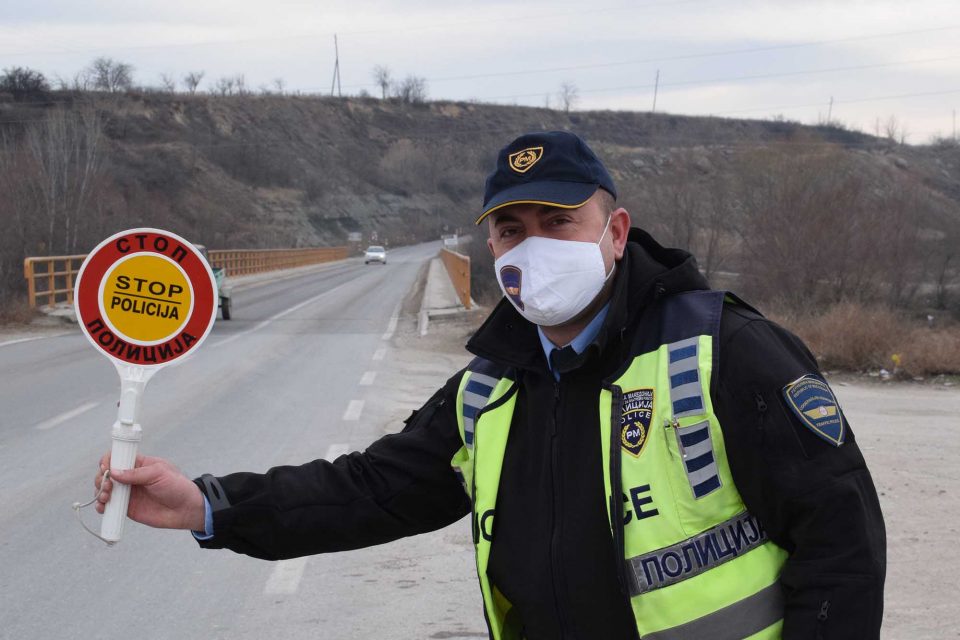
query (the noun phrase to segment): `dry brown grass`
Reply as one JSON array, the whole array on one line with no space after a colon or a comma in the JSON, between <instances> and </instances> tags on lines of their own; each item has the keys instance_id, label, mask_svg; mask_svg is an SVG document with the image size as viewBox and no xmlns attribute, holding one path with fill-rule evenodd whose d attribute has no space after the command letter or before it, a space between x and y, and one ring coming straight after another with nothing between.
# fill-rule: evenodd
<instances>
[{"instance_id":1,"label":"dry brown grass","mask_svg":"<svg viewBox=\"0 0 960 640\"><path fill-rule=\"evenodd\" d=\"M911 320L889 309L847 302L834 305L821 314L798 314L784 313L772 314L772 318L798 335L817 357L822 368L858 371L883 368L907 376L919 376L960 373L960 326L955 324L934 328L915 320Z\"/></svg>"},{"instance_id":2,"label":"dry brown grass","mask_svg":"<svg viewBox=\"0 0 960 640\"><path fill-rule=\"evenodd\" d=\"M0 326L7 324L17 325L28 324L40 314L28 305L25 299L9 298L0 303Z\"/></svg>"}]
</instances>

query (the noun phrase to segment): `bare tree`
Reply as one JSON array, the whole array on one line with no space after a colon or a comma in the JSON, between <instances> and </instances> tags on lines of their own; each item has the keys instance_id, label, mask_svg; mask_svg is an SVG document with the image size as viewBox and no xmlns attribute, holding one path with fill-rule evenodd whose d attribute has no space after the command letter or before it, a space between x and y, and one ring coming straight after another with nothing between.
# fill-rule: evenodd
<instances>
[{"instance_id":1,"label":"bare tree","mask_svg":"<svg viewBox=\"0 0 960 640\"><path fill-rule=\"evenodd\" d=\"M61 91L87 91L91 89L91 79L87 70L76 72L72 78L60 76L59 74L54 76L54 82L57 89Z\"/></svg>"},{"instance_id":2,"label":"bare tree","mask_svg":"<svg viewBox=\"0 0 960 640\"><path fill-rule=\"evenodd\" d=\"M102 123L97 110L92 105L71 110L57 109L50 112L46 120L29 128L26 133L25 147L36 169L39 215L46 223L46 247L52 252L77 253L81 218L102 169Z\"/></svg>"},{"instance_id":3,"label":"bare tree","mask_svg":"<svg viewBox=\"0 0 960 640\"><path fill-rule=\"evenodd\" d=\"M410 75L394 87L394 96L402 102L409 104L416 104L425 102L427 98L427 86L425 78Z\"/></svg>"},{"instance_id":4,"label":"bare tree","mask_svg":"<svg viewBox=\"0 0 960 640\"><path fill-rule=\"evenodd\" d=\"M382 99L386 99L387 95L392 83L391 71L386 66L376 65L373 69L372 74L376 83L381 89L382 95Z\"/></svg>"},{"instance_id":5,"label":"bare tree","mask_svg":"<svg viewBox=\"0 0 960 640\"><path fill-rule=\"evenodd\" d=\"M164 91L168 93L175 93L177 84L175 78L170 74L164 73L160 74L161 85Z\"/></svg>"},{"instance_id":6,"label":"bare tree","mask_svg":"<svg viewBox=\"0 0 960 640\"><path fill-rule=\"evenodd\" d=\"M4 70L0 78L0 92L11 94L15 102L43 99L50 90L49 84L41 72L22 67L11 67Z\"/></svg>"},{"instance_id":7,"label":"bare tree","mask_svg":"<svg viewBox=\"0 0 960 640\"><path fill-rule=\"evenodd\" d=\"M579 91L576 85L571 82L563 82L561 85L557 95L559 103L565 113L569 113L571 109L573 109L579 100Z\"/></svg>"},{"instance_id":8,"label":"bare tree","mask_svg":"<svg viewBox=\"0 0 960 640\"><path fill-rule=\"evenodd\" d=\"M923 260L918 211L930 208L921 200L916 187L900 181L888 192L877 188L875 180L861 158L851 156L838 148L826 148L802 154L787 146L754 152L744 158L736 174L742 182L740 190L741 210L737 218L739 235L745 246L744 270L757 295L779 298L796 309L809 308L818 301L873 301L884 298L893 305L907 304L917 293ZM887 176L892 183L897 175Z\"/></svg>"},{"instance_id":9,"label":"bare tree","mask_svg":"<svg viewBox=\"0 0 960 640\"><path fill-rule=\"evenodd\" d=\"M191 71L184 75L183 79L188 91L191 95L195 94L200 83L205 75L205 71Z\"/></svg>"},{"instance_id":10,"label":"bare tree","mask_svg":"<svg viewBox=\"0 0 960 640\"><path fill-rule=\"evenodd\" d=\"M885 136L891 143L904 145L909 134L906 124L900 122L896 115L890 115L884 125L884 132Z\"/></svg>"},{"instance_id":11,"label":"bare tree","mask_svg":"<svg viewBox=\"0 0 960 640\"><path fill-rule=\"evenodd\" d=\"M133 65L105 57L98 57L87 67L86 72L94 89L114 93L131 89L133 84Z\"/></svg>"},{"instance_id":12,"label":"bare tree","mask_svg":"<svg viewBox=\"0 0 960 640\"><path fill-rule=\"evenodd\" d=\"M273 84L278 94L283 95L286 84L284 79L282 77L278 77L273 79Z\"/></svg>"},{"instance_id":13,"label":"bare tree","mask_svg":"<svg viewBox=\"0 0 960 640\"><path fill-rule=\"evenodd\" d=\"M234 85L236 89L237 94L241 96L248 95L249 92L246 86L245 74L237 74L234 78Z\"/></svg>"},{"instance_id":14,"label":"bare tree","mask_svg":"<svg viewBox=\"0 0 960 640\"><path fill-rule=\"evenodd\" d=\"M235 78L231 77L220 77L214 84L214 91L221 96L229 96L234 94L235 88Z\"/></svg>"}]
</instances>

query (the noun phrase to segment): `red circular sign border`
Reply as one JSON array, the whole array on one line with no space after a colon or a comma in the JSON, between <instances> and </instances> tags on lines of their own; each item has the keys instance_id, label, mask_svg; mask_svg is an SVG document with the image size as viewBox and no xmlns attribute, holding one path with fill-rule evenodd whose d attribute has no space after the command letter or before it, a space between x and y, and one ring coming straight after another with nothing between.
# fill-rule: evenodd
<instances>
[{"instance_id":1,"label":"red circular sign border","mask_svg":"<svg viewBox=\"0 0 960 640\"><path fill-rule=\"evenodd\" d=\"M83 262L77 278L74 301L78 321L85 336L102 353L117 363L151 368L174 363L195 350L205 339L214 325L218 303L215 279L208 263L191 243L174 233L154 228L137 228L120 232L107 238L94 248ZM135 254L150 254L171 257L177 245L184 247L185 255L181 261L174 260L183 268L194 290L194 308L190 317L173 338L151 346L145 346L128 343L109 329L99 311L99 292L101 280L119 258ZM109 332L113 339L105 345L92 334L97 320L103 326L97 335ZM156 238L164 238L168 243L168 252L158 251L154 246ZM117 246L117 240L129 238L130 249L122 253ZM162 348L169 346L172 356L158 362L158 353L163 353ZM133 347L128 351L124 348L111 349L118 340ZM132 359L125 356L134 352L143 355L143 359ZM185 333L195 340L186 345L181 339ZM144 361L148 353L153 355L153 361Z\"/></svg>"}]
</instances>

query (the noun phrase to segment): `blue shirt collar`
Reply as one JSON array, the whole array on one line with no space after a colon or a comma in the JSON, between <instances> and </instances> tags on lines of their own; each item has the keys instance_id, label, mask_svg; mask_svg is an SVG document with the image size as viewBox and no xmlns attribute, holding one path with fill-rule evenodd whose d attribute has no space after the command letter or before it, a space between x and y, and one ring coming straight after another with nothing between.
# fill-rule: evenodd
<instances>
[{"instance_id":1,"label":"blue shirt collar","mask_svg":"<svg viewBox=\"0 0 960 640\"><path fill-rule=\"evenodd\" d=\"M577 354L581 353L593 342L602 326L609 309L610 303L608 302L598 311L594 317L588 324L567 346L571 347ZM546 359L548 367L558 381L560 374L553 369L550 356L553 350L561 348L554 345L544 333L541 327L537 326L537 330Z\"/></svg>"}]
</instances>

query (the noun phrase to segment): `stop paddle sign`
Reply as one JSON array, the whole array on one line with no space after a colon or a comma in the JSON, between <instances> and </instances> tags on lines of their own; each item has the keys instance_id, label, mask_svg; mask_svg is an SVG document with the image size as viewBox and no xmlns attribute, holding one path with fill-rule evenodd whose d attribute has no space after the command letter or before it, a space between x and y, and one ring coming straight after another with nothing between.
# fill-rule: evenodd
<instances>
[{"instance_id":1,"label":"stop paddle sign","mask_svg":"<svg viewBox=\"0 0 960 640\"><path fill-rule=\"evenodd\" d=\"M90 342L108 357L119 363L143 367L159 367L179 359L196 349L212 328L217 310L217 293L215 280L207 261L190 243L172 233L153 229L135 229L115 234L99 244L84 261L77 279L75 301L78 320Z\"/></svg>"},{"instance_id":2,"label":"stop paddle sign","mask_svg":"<svg viewBox=\"0 0 960 640\"><path fill-rule=\"evenodd\" d=\"M207 261L195 247L176 234L152 228L139 228L118 233L101 242L84 260L77 278L74 301L78 321L88 340L115 364L121 380L121 394L117 421L113 424L111 468L122 470L133 468L142 431L138 423L140 402L146 384L155 372L165 366L178 363L196 350L212 329L216 317L218 296L215 278ZM106 505L100 537L110 544L120 540L129 501L129 486L115 482L110 502Z\"/></svg>"}]
</instances>

